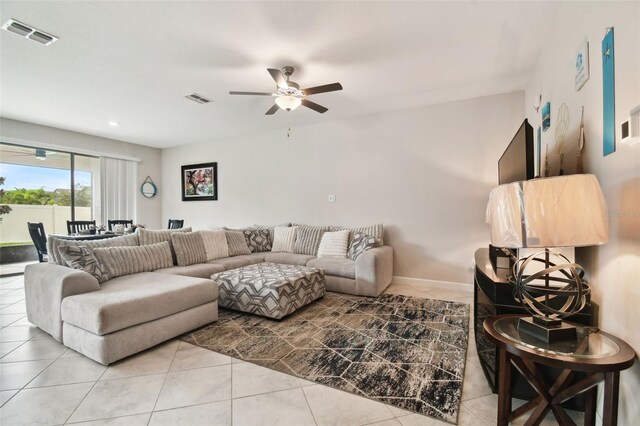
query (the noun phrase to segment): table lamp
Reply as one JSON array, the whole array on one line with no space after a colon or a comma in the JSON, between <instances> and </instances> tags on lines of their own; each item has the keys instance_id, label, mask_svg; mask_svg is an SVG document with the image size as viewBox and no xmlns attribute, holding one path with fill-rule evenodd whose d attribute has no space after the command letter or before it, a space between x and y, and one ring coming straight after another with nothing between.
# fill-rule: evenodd
<instances>
[{"instance_id":1,"label":"table lamp","mask_svg":"<svg viewBox=\"0 0 640 426\"><path fill-rule=\"evenodd\" d=\"M606 204L596 177L590 173L529 180L500 185L491 191L487 211L487 220L491 226L491 241L494 246L514 249L527 248L542 248L543 250L517 260L513 267L513 275L510 280L514 286L514 296L533 316L519 320L518 330L547 343L576 339L576 328L561 321L584 308L590 289L584 278L584 269L553 249L563 247L578 247L602 244L608 242L608 222L606 216ZM544 269L539 269L542 262Z\"/></svg>"}]
</instances>

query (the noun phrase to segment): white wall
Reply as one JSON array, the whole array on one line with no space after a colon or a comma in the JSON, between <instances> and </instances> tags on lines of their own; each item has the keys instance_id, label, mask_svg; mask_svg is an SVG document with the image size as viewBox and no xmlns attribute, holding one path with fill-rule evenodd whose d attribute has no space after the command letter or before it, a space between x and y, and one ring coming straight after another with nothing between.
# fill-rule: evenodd
<instances>
[{"instance_id":1,"label":"white wall","mask_svg":"<svg viewBox=\"0 0 640 426\"><path fill-rule=\"evenodd\" d=\"M148 174L157 184L160 180L161 153L159 149L91 135L4 118L0 118L0 140L9 142L22 143L37 147L41 144L51 144L67 148L70 151L84 152L89 151L97 152L105 156L112 155L118 157L134 157L140 159L138 172L139 184L140 186ZM162 186L159 186L159 194L151 200L142 196L138 185L137 192L137 222L153 228L163 227L161 211Z\"/></svg>"},{"instance_id":2,"label":"white wall","mask_svg":"<svg viewBox=\"0 0 640 426\"><path fill-rule=\"evenodd\" d=\"M522 92L502 95L366 116L347 120L331 121L329 112L325 123L293 129L291 138L286 137L286 129L200 144L164 149L162 155L163 219L181 218L195 228L209 228L222 225L233 226L280 223L286 221L311 224L364 225L381 222L385 225L385 241L395 248L395 275L419 278L472 283L470 270L474 250L488 244L488 233L484 220L488 192L497 182L497 160L522 121ZM209 161L218 161L219 201L182 202L180 194L180 165ZM335 194L337 202L327 202L328 194Z\"/></svg>"},{"instance_id":3,"label":"white wall","mask_svg":"<svg viewBox=\"0 0 640 426\"><path fill-rule=\"evenodd\" d=\"M544 49L525 94L525 112L532 123L538 123L539 119L532 107L534 98L540 92L544 101L551 100L551 129L543 134L543 144L550 143L549 152L553 154L555 121L559 105L566 103L569 109L571 121L566 140L565 170L571 174L575 169L575 155L581 106L585 106L586 145L584 154L585 172L594 174L598 177L610 210L617 213L610 217L610 239L607 245L585 249L578 249L576 253L578 262L582 263L590 274L593 292L593 300L599 307L598 323L602 329L622 338L634 347L636 353L640 353L640 309L640 201L640 144L629 146L617 143L617 152L606 157L602 156L602 77L601 42L606 27L614 26L616 123L623 120L632 108L640 104L640 2L617 3L609 2L578 2L559 4L552 31L547 35ZM640 368L637 362L635 366L621 375L620 425L637 424L640 413ZM585 39L590 43L590 78L580 92L574 91L573 76L573 62L579 43ZM551 158L551 174L557 174L558 158L554 154Z\"/></svg>"}]
</instances>

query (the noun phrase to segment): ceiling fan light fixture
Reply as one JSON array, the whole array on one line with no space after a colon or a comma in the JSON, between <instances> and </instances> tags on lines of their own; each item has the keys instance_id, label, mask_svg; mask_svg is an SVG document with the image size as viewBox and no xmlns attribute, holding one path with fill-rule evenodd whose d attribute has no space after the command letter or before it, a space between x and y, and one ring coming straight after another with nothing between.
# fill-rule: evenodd
<instances>
[{"instance_id":1,"label":"ceiling fan light fixture","mask_svg":"<svg viewBox=\"0 0 640 426\"><path fill-rule=\"evenodd\" d=\"M281 96L278 96L275 101L278 106L282 109L289 111L295 110L299 106L301 105L301 100L297 97L289 95L285 95Z\"/></svg>"}]
</instances>

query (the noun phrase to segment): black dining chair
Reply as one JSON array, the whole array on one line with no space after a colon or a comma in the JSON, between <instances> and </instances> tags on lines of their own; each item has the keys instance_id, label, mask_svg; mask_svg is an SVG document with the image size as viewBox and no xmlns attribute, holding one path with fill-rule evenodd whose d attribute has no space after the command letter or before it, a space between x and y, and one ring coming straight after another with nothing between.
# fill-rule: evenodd
<instances>
[{"instance_id":1,"label":"black dining chair","mask_svg":"<svg viewBox=\"0 0 640 426\"><path fill-rule=\"evenodd\" d=\"M67 228L68 234L77 234L84 230L88 230L92 224L95 230L96 221L94 220L92 221L67 221Z\"/></svg>"},{"instance_id":2,"label":"black dining chair","mask_svg":"<svg viewBox=\"0 0 640 426\"><path fill-rule=\"evenodd\" d=\"M47 245L47 240L44 228L43 223L32 223L28 222L28 230L31 238L36 249L38 254L39 262L42 263L49 260L44 258L47 256L48 258Z\"/></svg>"},{"instance_id":3,"label":"black dining chair","mask_svg":"<svg viewBox=\"0 0 640 426\"><path fill-rule=\"evenodd\" d=\"M125 228L134 226L133 225L133 220L108 220L108 230L111 231L113 230L113 226L120 224L125 225Z\"/></svg>"},{"instance_id":4,"label":"black dining chair","mask_svg":"<svg viewBox=\"0 0 640 426\"><path fill-rule=\"evenodd\" d=\"M183 228L184 224L184 220L174 219L169 219L168 224L168 229L178 229Z\"/></svg>"}]
</instances>

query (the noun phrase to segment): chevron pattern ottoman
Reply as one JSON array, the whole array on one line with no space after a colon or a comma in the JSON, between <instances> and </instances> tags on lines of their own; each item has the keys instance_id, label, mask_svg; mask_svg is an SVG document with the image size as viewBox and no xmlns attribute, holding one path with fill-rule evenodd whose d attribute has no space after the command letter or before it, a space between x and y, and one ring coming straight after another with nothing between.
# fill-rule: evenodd
<instances>
[{"instance_id":1,"label":"chevron pattern ottoman","mask_svg":"<svg viewBox=\"0 0 640 426\"><path fill-rule=\"evenodd\" d=\"M298 309L324 296L325 292L325 279L323 269L301 266L270 263L261 263L213 274L210 278L219 284L219 291L218 302L220 306L232 309L276 319L280 319L294 312Z\"/></svg>"}]
</instances>

